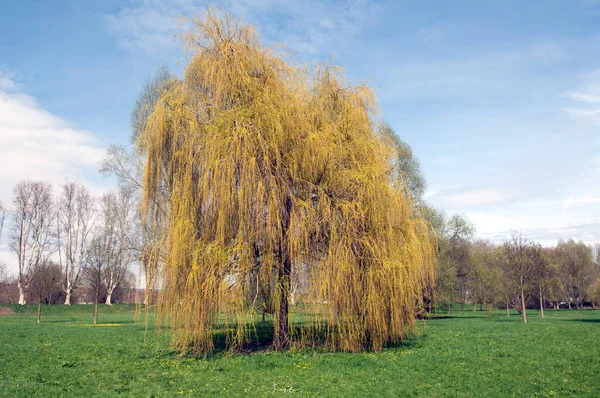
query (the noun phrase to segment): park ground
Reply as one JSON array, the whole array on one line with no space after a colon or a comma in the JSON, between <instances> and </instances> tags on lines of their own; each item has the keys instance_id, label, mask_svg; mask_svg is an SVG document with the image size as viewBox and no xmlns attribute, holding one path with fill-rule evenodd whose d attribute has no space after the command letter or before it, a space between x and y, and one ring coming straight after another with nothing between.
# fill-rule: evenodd
<instances>
[{"instance_id":1,"label":"park ground","mask_svg":"<svg viewBox=\"0 0 600 398\"><path fill-rule=\"evenodd\" d=\"M0 397L113 396L282 396L372 396L491 397L600 396L600 310L547 311L543 320L535 311L528 311L529 323L525 325L516 313L507 318L505 311L458 311L421 322L418 334L401 345L378 353L327 353L312 349L293 349L282 354L263 350L251 353L233 354L221 352L205 358L182 357L168 348L168 335L137 321L135 306L101 306L98 326L92 326L92 306L76 305L69 308L61 306L42 307L42 324L36 324L36 306L0 308L0 321Z\"/></svg>"}]
</instances>

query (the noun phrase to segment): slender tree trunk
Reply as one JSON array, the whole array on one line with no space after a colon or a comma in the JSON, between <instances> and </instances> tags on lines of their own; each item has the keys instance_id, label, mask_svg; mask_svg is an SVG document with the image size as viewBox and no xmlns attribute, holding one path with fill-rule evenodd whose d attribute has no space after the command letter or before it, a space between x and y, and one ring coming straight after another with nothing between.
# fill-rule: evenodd
<instances>
[{"instance_id":1,"label":"slender tree trunk","mask_svg":"<svg viewBox=\"0 0 600 398\"><path fill-rule=\"evenodd\" d=\"M525 305L524 290L522 283L521 286L521 298L522 312L524 323L527 323L526 309Z\"/></svg>"},{"instance_id":2,"label":"slender tree trunk","mask_svg":"<svg viewBox=\"0 0 600 398\"><path fill-rule=\"evenodd\" d=\"M93 324L95 325L97 324L98 312L99 291L99 290L100 289L96 288L94 304L94 317Z\"/></svg>"},{"instance_id":3,"label":"slender tree trunk","mask_svg":"<svg viewBox=\"0 0 600 398\"><path fill-rule=\"evenodd\" d=\"M510 309L508 295L506 298L506 304L507 316L510 316Z\"/></svg>"},{"instance_id":4,"label":"slender tree trunk","mask_svg":"<svg viewBox=\"0 0 600 398\"><path fill-rule=\"evenodd\" d=\"M41 297L38 301L37 318L37 323L40 324L41 322Z\"/></svg>"},{"instance_id":5,"label":"slender tree trunk","mask_svg":"<svg viewBox=\"0 0 600 398\"><path fill-rule=\"evenodd\" d=\"M543 292L540 284L539 294L540 292L540 315L543 319L544 317L544 307L543 296Z\"/></svg>"},{"instance_id":6,"label":"slender tree trunk","mask_svg":"<svg viewBox=\"0 0 600 398\"><path fill-rule=\"evenodd\" d=\"M476 306L476 302L473 302L473 312L476 312L477 311Z\"/></svg>"},{"instance_id":7,"label":"slender tree trunk","mask_svg":"<svg viewBox=\"0 0 600 398\"><path fill-rule=\"evenodd\" d=\"M18 303L20 305L25 305L26 303L25 297L25 293L23 285L21 281L22 280L19 280L17 285L19 294L19 298Z\"/></svg>"},{"instance_id":8,"label":"slender tree trunk","mask_svg":"<svg viewBox=\"0 0 600 398\"><path fill-rule=\"evenodd\" d=\"M95 325L97 324L98 312L98 299L96 299L94 305L94 317L93 324Z\"/></svg>"},{"instance_id":9,"label":"slender tree trunk","mask_svg":"<svg viewBox=\"0 0 600 398\"><path fill-rule=\"evenodd\" d=\"M483 311L484 309L483 302L478 303L480 304L480 311Z\"/></svg>"},{"instance_id":10,"label":"slender tree trunk","mask_svg":"<svg viewBox=\"0 0 600 398\"><path fill-rule=\"evenodd\" d=\"M8 301L9 304L13 304L13 302L9 287L8 288L8 284L6 284L5 287L7 297Z\"/></svg>"},{"instance_id":11,"label":"slender tree trunk","mask_svg":"<svg viewBox=\"0 0 600 398\"><path fill-rule=\"evenodd\" d=\"M571 310L572 309L570 299L567 300L568 305L568 309Z\"/></svg>"}]
</instances>

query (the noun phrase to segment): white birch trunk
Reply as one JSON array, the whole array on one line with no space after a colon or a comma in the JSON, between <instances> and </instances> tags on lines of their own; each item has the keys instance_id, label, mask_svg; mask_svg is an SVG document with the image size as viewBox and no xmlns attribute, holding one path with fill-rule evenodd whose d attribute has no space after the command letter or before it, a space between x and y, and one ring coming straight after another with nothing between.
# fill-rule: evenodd
<instances>
[{"instance_id":1,"label":"white birch trunk","mask_svg":"<svg viewBox=\"0 0 600 398\"><path fill-rule=\"evenodd\" d=\"M24 305L26 304L25 295L24 289L22 284L20 280L19 279L18 284L19 297L18 304L20 305Z\"/></svg>"}]
</instances>

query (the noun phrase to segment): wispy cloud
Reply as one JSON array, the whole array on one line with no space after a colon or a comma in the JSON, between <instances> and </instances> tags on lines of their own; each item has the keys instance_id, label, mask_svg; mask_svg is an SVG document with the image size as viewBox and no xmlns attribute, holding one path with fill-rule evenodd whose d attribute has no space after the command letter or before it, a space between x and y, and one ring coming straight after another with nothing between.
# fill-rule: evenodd
<instances>
[{"instance_id":1,"label":"wispy cloud","mask_svg":"<svg viewBox=\"0 0 600 398\"><path fill-rule=\"evenodd\" d=\"M554 63L563 59L564 55L560 47L552 42L545 42L534 47L532 53L536 56L542 59L546 65L550 65Z\"/></svg>"},{"instance_id":2,"label":"wispy cloud","mask_svg":"<svg viewBox=\"0 0 600 398\"><path fill-rule=\"evenodd\" d=\"M510 200L515 196L511 192L502 188L469 188L461 187L455 189L443 191L429 196L428 200L437 205L453 209L460 209L468 207L473 207L503 203Z\"/></svg>"},{"instance_id":3,"label":"wispy cloud","mask_svg":"<svg viewBox=\"0 0 600 398\"><path fill-rule=\"evenodd\" d=\"M575 118L581 121L593 124L600 124L600 70L585 75L577 88L572 91L566 92L562 95L570 101L569 105L564 107L563 111Z\"/></svg>"},{"instance_id":4,"label":"wispy cloud","mask_svg":"<svg viewBox=\"0 0 600 398\"><path fill-rule=\"evenodd\" d=\"M315 55L327 48L344 43L351 43L352 38L359 34L363 27L373 21L373 16L382 12L383 8L378 2L369 0L356 0L348 2L325 3L314 0L292 0L288 1L270 0L238 0L234 1L218 1L213 4L238 16L242 16L249 22L258 26L260 31L268 42L283 42L294 52L306 53ZM173 40L183 29L178 21L180 16L188 16L201 13L209 3L201 0L138 0L130 7L123 8L114 14L105 15L106 29L114 36L121 47L129 49L140 49L148 53L159 53L172 46Z\"/></svg>"}]
</instances>

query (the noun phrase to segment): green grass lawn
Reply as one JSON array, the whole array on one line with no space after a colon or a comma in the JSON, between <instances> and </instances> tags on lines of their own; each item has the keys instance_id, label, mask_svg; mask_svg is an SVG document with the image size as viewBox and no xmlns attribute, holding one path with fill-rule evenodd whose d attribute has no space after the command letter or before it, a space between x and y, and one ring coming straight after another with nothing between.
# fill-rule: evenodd
<instances>
[{"instance_id":1,"label":"green grass lawn","mask_svg":"<svg viewBox=\"0 0 600 398\"><path fill-rule=\"evenodd\" d=\"M546 319L540 319L535 311L528 312L530 323L524 324L516 314L507 318L505 312L455 312L452 317L440 317L421 324L420 336L401 347L388 349L380 353L349 354L343 353L324 353L308 350L274 353L231 354L219 353L206 359L182 358L168 350L168 336L134 321L133 307L101 307L99 321L103 326L92 327L92 306L78 305L69 308L61 306L43 307L42 324L36 324L36 307L22 308L12 307L17 314L0 316L0 397L65 396L199 396L212 395L245 396L313 395L328 396L503 396L600 396L600 311L547 311Z\"/></svg>"}]
</instances>

